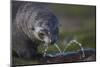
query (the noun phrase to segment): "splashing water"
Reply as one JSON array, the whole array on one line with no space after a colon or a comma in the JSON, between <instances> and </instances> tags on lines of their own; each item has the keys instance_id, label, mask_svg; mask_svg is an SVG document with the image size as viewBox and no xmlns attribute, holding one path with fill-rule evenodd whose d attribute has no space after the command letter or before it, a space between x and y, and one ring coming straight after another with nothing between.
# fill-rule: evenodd
<instances>
[{"instance_id":1,"label":"splashing water","mask_svg":"<svg viewBox=\"0 0 100 67\"><path fill-rule=\"evenodd\" d=\"M62 52L58 45L55 43L54 45L59 51L61 55L62 53Z\"/></svg>"},{"instance_id":2,"label":"splashing water","mask_svg":"<svg viewBox=\"0 0 100 67\"><path fill-rule=\"evenodd\" d=\"M75 43L80 46L82 53L82 57L85 57L84 49L83 48L81 43L80 43L76 40L71 40L65 47L63 51L61 51L61 50L57 44L55 43L54 45L58 50L60 53L58 54L63 55L68 47L73 43ZM45 57L47 53L48 48L48 44L46 43L44 44L45 50L43 52L43 56Z\"/></svg>"},{"instance_id":3,"label":"splashing water","mask_svg":"<svg viewBox=\"0 0 100 67\"><path fill-rule=\"evenodd\" d=\"M80 43L76 40L71 40L66 46L63 52L63 54L68 47L69 46L73 43L75 43L80 46L82 53L82 57L85 57L84 49L83 48L81 43Z\"/></svg>"},{"instance_id":4,"label":"splashing water","mask_svg":"<svg viewBox=\"0 0 100 67\"><path fill-rule=\"evenodd\" d=\"M44 44L45 50L43 52L43 56L45 57L47 53L48 48L48 44L46 43ZM61 55L62 53L62 52L58 45L55 43L54 45L58 50L60 53Z\"/></svg>"},{"instance_id":5,"label":"splashing water","mask_svg":"<svg viewBox=\"0 0 100 67\"><path fill-rule=\"evenodd\" d=\"M48 48L48 44L46 42L44 45L45 49L43 53L44 58L45 57L47 53Z\"/></svg>"}]
</instances>

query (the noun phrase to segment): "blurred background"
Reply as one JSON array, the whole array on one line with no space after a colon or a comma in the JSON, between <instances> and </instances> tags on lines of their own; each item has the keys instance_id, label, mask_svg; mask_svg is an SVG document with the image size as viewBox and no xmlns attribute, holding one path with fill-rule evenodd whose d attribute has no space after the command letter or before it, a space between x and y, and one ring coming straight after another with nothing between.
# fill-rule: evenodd
<instances>
[{"instance_id":1,"label":"blurred background","mask_svg":"<svg viewBox=\"0 0 100 67\"><path fill-rule=\"evenodd\" d=\"M62 52L65 47L69 42L70 41L74 39L78 41L80 43L81 43L83 48L96 48L96 7L94 6L83 5L79 5L63 4L48 4L49 9L55 14L58 19L58 20L60 24L59 26L60 36L59 40L58 45L62 50ZM71 51L73 50L74 51L80 48L79 47L78 45L71 45L65 50L68 51L70 50ZM51 53L55 51L57 50L55 50L56 48L54 46L50 45L49 46L48 54L49 52ZM42 48L40 49L44 50ZM42 51L40 50L39 50L40 52ZM59 52L58 49L57 51ZM41 47L43 46L39 46Z\"/></svg>"},{"instance_id":2,"label":"blurred background","mask_svg":"<svg viewBox=\"0 0 100 67\"><path fill-rule=\"evenodd\" d=\"M56 16L57 17L60 24L59 26L60 32L60 36L59 41L57 45L59 46L62 51L63 51L63 50L68 43L70 41L74 39L75 39L80 43L81 43L83 48L92 48L96 49L96 8L95 6L83 5L66 4L56 4L46 3L46 5L48 5L48 7ZM17 64L38 64L40 63L36 60L33 61L33 60L26 61L25 59L14 58L14 63ZM49 47L47 53L47 54L58 53L59 53L59 52L56 47L53 46L55 45L49 45ZM73 44L71 45L67 48L65 52L74 51L78 50L79 49L81 48L77 45L73 45ZM44 48L45 49L43 46L44 45L40 45L38 48L38 52L41 53L43 53Z\"/></svg>"}]
</instances>

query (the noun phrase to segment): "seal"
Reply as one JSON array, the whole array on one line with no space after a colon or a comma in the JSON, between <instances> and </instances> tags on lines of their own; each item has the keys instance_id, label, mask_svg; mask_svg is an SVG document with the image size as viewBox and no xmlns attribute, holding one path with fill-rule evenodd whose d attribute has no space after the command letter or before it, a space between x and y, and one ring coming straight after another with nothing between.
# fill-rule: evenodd
<instances>
[{"instance_id":1,"label":"seal","mask_svg":"<svg viewBox=\"0 0 100 67\"><path fill-rule=\"evenodd\" d=\"M17 1L13 1L12 4L13 8L12 6L12 48L14 52L16 52L19 57L26 58L32 58L37 57L38 53L37 48L38 46L44 44L42 43L53 44L58 40L59 34L59 29L58 27L59 25L57 17L53 14L53 12L48 9L47 6L44 5L40 3L29 2Z\"/></svg>"}]
</instances>

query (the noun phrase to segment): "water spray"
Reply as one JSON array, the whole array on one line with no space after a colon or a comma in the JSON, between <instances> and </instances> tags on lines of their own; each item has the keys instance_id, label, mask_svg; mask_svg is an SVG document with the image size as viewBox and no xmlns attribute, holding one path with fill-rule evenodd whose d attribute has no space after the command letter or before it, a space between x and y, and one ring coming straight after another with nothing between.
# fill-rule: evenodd
<instances>
[{"instance_id":1,"label":"water spray","mask_svg":"<svg viewBox=\"0 0 100 67\"><path fill-rule=\"evenodd\" d=\"M81 43L80 43L76 40L71 40L66 46L63 52L64 53L68 47L69 46L73 43L75 43L80 46L82 53L82 57L85 57L84 49L83 48Z\"/></svg>"},{"instance_id":2,"label":"water spray","mask_svg":"<svg viewBox=\"0 0 100 67\"><path fill-rule=\"evenodd\" d=\"M45 58L48 48L48 44L46 42L44 45L45 49L43 53L44 53L43 55Z\"/></svg>"},{"instance_id":3,"label":"water spray","mask_svg":"<svg viewBox=\"0 0 100 67\"><path fill-rule=\"evenodd\" d=\"M73 43L76 43L78 46L79 44L79 46L81 49L82 53L82 57L85 57L84 48L83 50L82 44L78 42L78 41L74 39L75 40L71 40L65 47L63 51L61 51L61 50L57 44L55 43L54 45L58 50L60 53L60 55L63 55L68 47ZM45 49L43 53L44 53L43 55L45 58L48 48L48 44L46 42L44 45Z\"/></svg>"}]
</instances>

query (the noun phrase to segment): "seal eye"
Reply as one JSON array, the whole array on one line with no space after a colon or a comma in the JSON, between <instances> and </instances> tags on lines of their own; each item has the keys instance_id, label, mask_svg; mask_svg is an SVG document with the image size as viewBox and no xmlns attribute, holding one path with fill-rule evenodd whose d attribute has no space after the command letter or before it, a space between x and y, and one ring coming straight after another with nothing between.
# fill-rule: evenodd
<instances>
[{"instance_id":1,"label":"seal eye","mask_svg":"<svg viewBox=\"0 0 100 67\"><path fill-rule=\"evenodd\" d=\"M39 33L39 35L44 36L44 33Z\"/></svg>"},{"instance_id":2,"label":"seal eye","mask_svg":"<svg viewBox=\"0 0 100 67\"><path fill-rule=\"evenodd\" d=\"M42 32L41 32L38 34L41 39L43 39L43 38L45 34Z\"/></svg>"}]
</instances>

